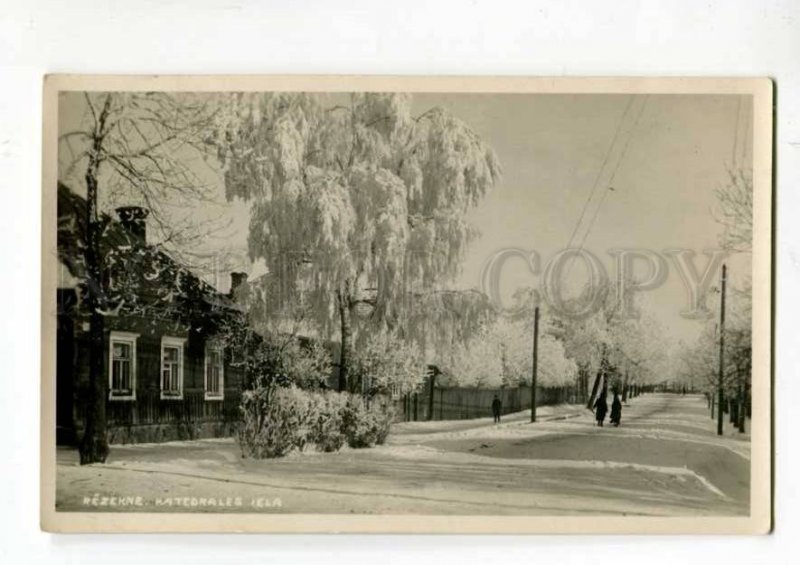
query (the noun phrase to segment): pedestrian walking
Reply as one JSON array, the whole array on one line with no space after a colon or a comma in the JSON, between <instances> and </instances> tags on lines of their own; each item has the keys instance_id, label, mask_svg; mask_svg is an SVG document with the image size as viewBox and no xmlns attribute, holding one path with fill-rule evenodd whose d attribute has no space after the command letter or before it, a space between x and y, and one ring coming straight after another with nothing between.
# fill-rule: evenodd
<instances>
[{"instance_id":1,"label":"pedestrian walking","mask_svg":"<svg viewBox=\"0 0 800 565\"><path fill-rule=\"evenodd\" d=\"M608 410L608 406L605 392L602 392L595 402L594 406L595 412L595 416L597 423L598 427L603 427L604 420L606 416Z\"/></svg>"},{"instance_id":2,"label":"pedestrian walking","mask_svg":"<svg viewBox=\"0 0 800 565\"><path fill-rule=\"evenodd\" d=\"M495 393L491 406L495 424L496 423L500 423L502 403L498 396Z\"/></svg>"},{"instance_id":3,"label":"pedestrian walking","mask_svg":"<svg viewBox=\"0 0 800 565\"><path fill-rule=\"evenodd\" d=\"M617 428L620 424L621 418L622 404L617 392L614 390L610 416L610 423Z\"/></svg>"}]
</instances>

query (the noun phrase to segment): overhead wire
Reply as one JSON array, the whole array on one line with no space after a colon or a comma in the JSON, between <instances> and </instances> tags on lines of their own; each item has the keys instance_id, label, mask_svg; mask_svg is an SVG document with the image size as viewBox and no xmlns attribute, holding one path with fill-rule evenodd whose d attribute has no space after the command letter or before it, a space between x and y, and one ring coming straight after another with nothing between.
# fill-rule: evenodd
<instances>
[{"instance_id":1,"label":"overhead wire","mask_svg":"<svg viewBox=\"0 0 800 565\"><path fill-rule=\"evenodd\" d=\"M603 193L585 232L580 242L576 255L582 251L588 237L591 232L609 192L614 191L613 182L620 167L625 157L639 122L643 114L648 101L648 96L645 96L637 115L615 167L609 179L607 189ZM568 269L574 264L574 260L568 265ZM567 270L565 276L569 275L569 270Z\"/></svg>"},{"instance_id":2,"label":"overhead wire","mask_svg":"<svg viewBox=\"0 0 800 565\"><path fill-rule=\"evenodd\" d=\"M577 221L567 244L567 248L571 247L575 236L585 216L586 212L599 184L599 181L611 155L625 119L634 101L634 96L630 96L627 104L617 124L616 129L594 181L588 196L584 204L580 215Z\"/></svg>"},{"instance_id":3,"label":"overhead wire","mask_svg":"<svg viewBox=\"0 0 800 565\"><path fill-rule=\"evenodd\" d=\"M737 99L734 136L732 148L731 159L731 163L730 165L732 170L736 170L737 160L737 152L739 140L740 118L742 107L742 98L740 95Z\"/></svg>"},{"instance_id":4,"label":"overhead wire","mask_svg":"<svg viewBox=\"0 0 800 565\"><path fill-rule=\"evenodd\" d=\"M605 190L601 199L597 207L587 230L584 234L579 250L582 250L586 240L593 227L608 193L615 190L613 187L613 182L620 167L625 157L639 122L647 104L647 95L645 97L636 119L631 129L630 133L615 167L609 178L607 190Z\"/></svg>"}]
</instances>

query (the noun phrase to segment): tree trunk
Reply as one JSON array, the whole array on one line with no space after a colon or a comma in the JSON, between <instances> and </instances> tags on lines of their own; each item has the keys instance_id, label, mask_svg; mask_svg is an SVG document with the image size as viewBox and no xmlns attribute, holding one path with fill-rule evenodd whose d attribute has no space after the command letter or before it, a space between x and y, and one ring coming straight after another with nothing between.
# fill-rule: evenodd
<instances>
[{"instance_id":1,"label":"tree trunk","mask_svg":"<svg viewBox=\"0 0 800 565\"><path fill-rule=\"evenodd\" d=\"M341 329L340 327L341 334L340 355L338 388L340 392L348 390L349 362L352 355L352 333L350 303L349 298L339 291L338 296L338 300Z\"/></svg>"},{"instance_id":2,"label":"tree trunk","mask_svg":"<svg viewBox=\"0 0 800 565\"><path fill-rule=\"evenodd\" d=\"M590 389L589 385L591 377L589 367L584 367L583 371L582 382L582 398L583 402L589 402Z\"/></svg>"},{"instance_id":3,"label":"tree trunk","mask_svg":"<svg viewBox=\"0 0 800 565\"><path fill-rule=\"evenodd\" d=\"M746 409L747 387L746 383L741 383L739 390L739 414L738 431L743 434L746 430Z\"/></svg>"},{"instance_id":4,"label":"tree trunk","mask_svg":"<svg viewBox=\"0 0 800 565\"><path fill-rule=\"evenodd\" d=\"M593 405L594 398L597 394L602 376L602 368L597 372L592 389L587 401L587 408L592 409Z\"/></svg>"},{"instance_id":5,"label":"tree trunk","mask_svg":"<svg viewBox=\"0 0 800 565\"><path fill-rule=\"evenodd\" d=\"M105 461L109 451L107 440L106 411L107 384L104 374L104 320L99 310L102 305L102 261L100 247L102 228L97 207L97 173L99 165L97 158L97 141L86 174L87 191L86 242L85 256L87 296L87 306L90 312L89 329L89 382L84 435L79 446L80 460L81 465Z\"/></svg>"},{"instance_id":6,"label":"tree trunk","mask_svg":"<svg viewBox=\"0 0 800 565\"><path fill-rule=\"evenodd\" d=\"M622 396L621 400L623 403L627 403L628 393L628 372L626 369L625 373L623 385L622 390Z\"/></svg>"}]
</instances>

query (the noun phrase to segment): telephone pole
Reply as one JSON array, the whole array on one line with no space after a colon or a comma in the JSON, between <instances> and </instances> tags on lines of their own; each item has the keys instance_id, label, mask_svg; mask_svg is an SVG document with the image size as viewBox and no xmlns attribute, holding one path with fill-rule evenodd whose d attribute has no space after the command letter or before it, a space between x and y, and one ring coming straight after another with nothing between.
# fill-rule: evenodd
<instances>
[{"instance_id":1,"label":"telephone pole","mask_svg":"<svg viewBox=\"0 0 800 565\"><path fill-rule=\"evenodd\" d=\"M531 389L531 421L532 423L536 422L536 391L537 385L538 343L539 321L539 307L536 305L534 312L533 352L532 376Z\"/></svg>"},{"instance_id":2,"label":"telephone pole","mask_svg":"<svg viewBox=\"0 0 800 565\"><path fill-rule=\"evenodd\" d=\"M723 386L724 368L724 334L725 312L726 284L726 266L724 263L722 267L721 284L721 303L719 333L719 364L718 381L717 385L718 389L717 424L717 435L723 435L723 414L724 390Z\"/></svg>"}]
</instances>

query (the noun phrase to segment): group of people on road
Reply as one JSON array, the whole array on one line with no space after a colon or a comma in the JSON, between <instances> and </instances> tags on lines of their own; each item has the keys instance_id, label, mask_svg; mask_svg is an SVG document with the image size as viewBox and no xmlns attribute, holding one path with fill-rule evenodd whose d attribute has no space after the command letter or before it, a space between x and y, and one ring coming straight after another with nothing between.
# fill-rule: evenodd
<instances>
[{"instance_id":1,"label":"group of people on road","mask_svg":"<svg viewBox=\"0 0 800 565\"><path fill-rule=\"evenodd\" d=\"M605 391L602 391L595 402L593 407L597 426L603 427L606 415L608 411L607 395ZM622 403L617 392L618 391L613 391L613 397L609 421L613 426L618 427L621 421Z\"/></svg>"},{"instance_id":2,"label":"group of people on road","mask_svg":"<svg viewBox=\"0 0 800 565\"><path fill-rule=\"evenodd\" d=\"M604 389L598 397L593 406L596 422L599 427L603 427L606 416L608 412L607 394ZM618 427L621 421L622 403L616 390L614 390L609 421L613 426ZM502 403L498 396L495 394L491 407L495 424L500 422L502 407Z\"/></svg>"}]
</instances>

